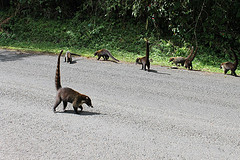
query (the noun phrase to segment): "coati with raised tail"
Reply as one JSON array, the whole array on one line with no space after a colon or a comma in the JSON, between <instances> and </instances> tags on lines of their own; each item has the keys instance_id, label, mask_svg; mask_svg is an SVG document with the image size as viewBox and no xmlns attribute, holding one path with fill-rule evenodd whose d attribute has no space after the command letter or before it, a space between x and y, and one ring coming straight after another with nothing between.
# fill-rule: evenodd
<instances>
[{"instance_id":1,"label":"coati with raised tail","mask_svg":"<svg viewBox=\"0 0 240 160\"><path fill-rule=\"evenodd\" d=\"M228 71L231 70L231 75L237 76L236 72L234 71L237 69L238 63L238 58L235 52L231 49L233 53L235 60L235 62L234 63L230 62L226 62L222 63L221 62L220 69L222 68L224 72L224 74L227 74Z\"/></svg>"},{"instance_id":2,"label":"coati with raised tail","mask_svg":"<svg viewBox=\"0 0 240 160\"><path fill-rule=\"evenodd\" d=\"M99 60L102 56L104 60L108 60L110 56L113 60L120 62L118 61L120 60L118 60L112 56L112 54L106 49L102 49L97 51L94 53L94 56L98 56L97 60Z\"/></svg>"},{"instance_id":3,"label":"coati with raised tail","mask_svg":"<svg viewBox=\"0 0 240 160\"><path fill-rule=\"evenodd\" d=\"M184 63L185 68L190 69L188 70L192 70L193 66L192 68L192 62L194 59L196 55L197 51L198 48L196 46L195 52L194 52L194 48L192 45L192 49L191 52L186 59ZM194 53L193 55L193 51Z\"/></svg>"},{"instance_id":4,"label":"coati with raised tail","mask_svg":"<svg viewBox=\"0 0 240 160\"><path fill-rule=\"evenodd\" d=\"M91 101L91 100L88 96L81 94L74 90L70 88L66 87L62 88L60 80L60 58L63 51L62 49L58 57L56 73L55 80L55 84L57 92L56 99L53 109L54 112L56 112L56 109L59 104L63 101L63 110L65 111L68 102L72 103L75 113L78 113L78 108L80 108L82 112L83 109L82 104L87 104L88 106L93 108Z\"/></svg>"},{"instance_id":5,"label":"coati with raised tail","mask_svg":"<svg viewBox=\"0 0 240 160\"><path fill-rule=\"evenodd\" d=\"M180 63L183 67L186 60L186 58L182 57L170 57L169 62L172 62L173 65L173 62L176 66L180 66L181 65L177 65Z\"/></svg>"},{"instance_id":6,"label":"coati with raised tail","mask_svg":"<svg viewBox=\"0 0 240 160\"><path fill-rule=\"evenodd\" d=\"M71 65L72 61L72 55L70 51L67 51L65 55L65 60L64 61L68 63L68 61Z\"/></svg>"},{"instance_id":7,"label":"coati with raised tail","mask_svg":"<svg viewBox=\"0 0 240 160\"><path fill-rule=\"evenodd\" d=\"M146 72L146 66L148 68L148 72L150 70L150 66L149 53L149 43L147 39L146 42L146 56L139 58L136 59L136 64L142 64L142 71L144 69Z\"/></svg>"}]
</instances>

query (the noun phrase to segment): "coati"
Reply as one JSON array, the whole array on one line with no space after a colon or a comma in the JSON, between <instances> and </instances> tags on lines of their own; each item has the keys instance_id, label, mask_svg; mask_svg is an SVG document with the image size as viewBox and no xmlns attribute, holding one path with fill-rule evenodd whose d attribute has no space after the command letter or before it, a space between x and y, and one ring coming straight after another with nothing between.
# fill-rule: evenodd
<instances>
[{"instance_id":1,"label":"coati","mask_svg":"<svg viewBox=\"0 0 240 160\"><path fill-rule=\"evenodd\" d=\"M94 56L98 56L97 60L98 60L102 57L105 59L103 60L108 60L109 58L110 57L116 61L120 62L118 61L120 60L118 60L112 56L112 54L106 49L102 49L97 51L94 53Z\"/></svg>"},{"instance_id":2,"label":"coati","mask_svg":"<svg viewBox=\"0 0 240 160\"><path fill-rule=\"evenodd\" d=\"M235 62L234 63L230 62L226 62L222 63L221 62L220 69L222 68L224 72L224 74L227 74L228 71L231 70L231 75L237 76L236 72L234 71L237 69L238 63L238 58L235 52L231 49L233 53L235 60Z\"/></svg>"},{"instance_id":3,"label":"coati","mask_svg":"<svg viewBox=\"0 0 240 160\"><path fill-rule=\"evenodd\" d=\"M67 51L65 55L65 60L64 61L68 63L68 61L71 65L72 61L72 56L70 52L71 51Z\"/></svg>"},{"instance_id":4,"label":"coati","mask_svg":"<svg viewBox=\"0 0 240 160\"><path fill-rule=\"evenodd\" d=\"M171 61L173 65L173 62L176 66L180 66L177 64L180 63L183 67L186 60L186 58L182 57L171 57L169 60L170 63Z\"/></svg>"},{"instance_id":5,"label":"coati","mask_svg":"<svg viewBox=\"0 0 240 160\"><path fill-rule=\"evenodd\" d=\"M194 48L192 45L192 49L191 52L186 59L184 63L185 68L192 70L193 66L192 68L192 62L194 59L196 55L197 51L198 48L196 46L196 49L193 55Z\"/></svg>"},{"instance_id":6,"label":"coati","mask_svg":"<svg viewBox=\"0 0 240 160\"><path fill-rule=\"evenodd\" d=\"M74 90L70 88L66 87L62 88L60 80L60 58L63 51L62 49L58 57L56 73L55 78L55 84L57 92L56 99L53 109L54 112L56 112L56 109L59 104L63 101L63 108L64 112L67 106L67 102L69 102L73 104L73 106L75 113L78 113L78 108L80 108L82 112L83 109L82 104L84 103L88 105L88 106L93 108L91 101L91 100L88 96L81 94Z\"/></svg>"},{"instance_id":7,"label":"coati","mask_svg":"<svg viewBox=\"0 0 240 160\"><path fill-rule=\"evenodd\" d=\"M148 68L148 72L150 70L150 66L149 55L149 43L147 39L146 44L146 56L139 58L136 59L136 64L142 64L142 71L144 69L146 72L146 66Z\"/></svg>"}]
</instances>

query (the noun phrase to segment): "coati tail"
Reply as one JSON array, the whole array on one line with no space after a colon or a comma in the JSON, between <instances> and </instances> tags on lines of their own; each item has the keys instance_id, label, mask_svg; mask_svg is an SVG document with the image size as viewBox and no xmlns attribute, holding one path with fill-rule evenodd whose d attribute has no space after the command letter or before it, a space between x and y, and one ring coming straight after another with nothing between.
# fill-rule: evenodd
<instances>
[{"instance_id":1,"label":"coati tail","mask_svg":"<svg viewBox=\"0 0 240 160\"><path fill-rule=\"evenodd\" d=\"M192 56L194 49L193 45L190 53L186 59L187 60Z\"/></svg>"},{"instance_id":2,"label":"coati tail","mask_svg":"<svg viewBox=\"0 0 240 160\"><path fill-rule=\"evenodd\" d=\"M197 46L193 55L189 60L189 61L193 61L196 55L198 48Z\"/></svg>"},{"instance_id":3,"label":"coati tail","mask_svg":"<svg viewBox=\"0 0 240 160\"><path fill-rule=\"evenodd\" d=\"M110 57L116 61L120 62L119 61L119 60L113 57L111 53L107 50L106 51L107 53L109 57Z\"/></svg>"},{"instance_id":4,"label":"coati tail","mask_svg":"<svg viewBox=\"0 0 240 160\"><path fill-rule=\"evenodd\" d=\"M149 43L147 39L146 44L146 58L149 59Z\"/></svg>"},{"instance_id":5,"label":"coati tail","mask_svg":"<svg viewBox=\"0 0 240 160\"><path fill-rule=\"evenodd\" d=\"M231 49L232 51L235 59L234 66L235 69L237 69L238 63L238 58L235 52L236 51L233 51L232 47Z\"/></svg>"},{"instance_id":6,"label":"coati tail","mask_svg":"<svg viewBox=\"0 0 240 160\"><path fill-rule=\"evenodd\" d=\"M60 90L58 89L62 88L60 80L60 58L63 51L62 49L60 53L58 56L57 67L56 71L55 82L56 90Z\"/></svg>"}]
</instances>

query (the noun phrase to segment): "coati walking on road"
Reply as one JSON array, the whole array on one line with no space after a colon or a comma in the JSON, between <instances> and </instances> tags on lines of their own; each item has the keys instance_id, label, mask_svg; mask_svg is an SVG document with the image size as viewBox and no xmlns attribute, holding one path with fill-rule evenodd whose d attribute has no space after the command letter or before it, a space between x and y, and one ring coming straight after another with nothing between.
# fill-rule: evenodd
<instances>
[{"instance_id":1,"label":"coati walking on road","mask_svg":"<svg viewBox=\"0 0 240 160\"><path fill-rule=\"evenodd\" d=\"M118 61L120 60L118 60L112 56L112 54L106 49L102 49L97 51L94 53L94 56L98 56L98 60L97 58L98 61L102 56L104 59L104 60L108 60L109 58L110 57L116 61L120 62Z\"/></svg>"},{"instance_id":2,"label":"coati walking on road","mask_svg":"<svg viewBox=\"0 0 240 160\"><path fill-rule=\"evenodd\" d=\"M194 59L196 55L198 47L197 46L193 55L194 48L192 45L192 49L191 52L187 58L186 59L184 63L185 68L192 70L193 66L192 68L192 62Z\"/></svg>"},{"instance_id":3,"label":"coati walking on road","mask_svg":"<svg viewBox=\"0 0 240 160\"><path fill-rule=\"evenodd\" d=\"M150 66L149 55L149 43L147 39L146 44L146 56L139 58L136 59L136 64L142 64L142 71L144 69L146 72L146 66L148 68L148 72L150 70Z\"/></svg>"},{"instance_id":4,"label":"coati walking on road","mask_svg":"<svg viewBox=\"0 0 240 160\"><path fill-rule=\"evenodd\" d=\"M173 65L173 62L176 66L180 66L177 64L180 63L183 67L186 60L186 58L182 57L170 57L169 62L172 62Z\"/></svg>"},{"instance_id":5,"label":"coati walking on road","mask_svg":"<svg viewBox=\"0 0 240 160\"><path fill-rule=\"evenodd\" d=\"M65 55L65 60L64 61L68 63L68 61L71 65L72 61L72 56L70 51L67 51Z\"/></svg>"},{"instance_id":6,"label":"coati walking on road","mask_svg":"<svg viewBox=\"0 0 240 160\"><path fill-rule=\"evenodd\" d=\"M226 62L222 63L221 62L220 69L222 68L224 72L224 74L227 74L228 71L231 70L231 75L237 76L236 72L234 71L237 69L238 63L238 58L235 52L232 50L235 60L235 62L234 63L230 62Z\"/></svg>"},{"instance_id":7,"label":"coati walking on road","mask_svg":"<svg viewBox=\"0 0 240 160\"><path fill-rule=\"evenodd\" d=\"M67 102L69 102L73 104L73 106L75 113L78 113L78 108L80 108L82 112L83 109L82 104L86 103L89 107L93 107L91 101L91 100L88 96L81 94L74 90L70 88L66 87L62 88L60 80L60 58L63 51L61 51L58 57L57 67L56 72L55 80L55 84L57 92L56 99L53 109L54 113L55 112L58 105L63 101L63 108L64 112L67 106Z\"/></svg>"}]
</instances>

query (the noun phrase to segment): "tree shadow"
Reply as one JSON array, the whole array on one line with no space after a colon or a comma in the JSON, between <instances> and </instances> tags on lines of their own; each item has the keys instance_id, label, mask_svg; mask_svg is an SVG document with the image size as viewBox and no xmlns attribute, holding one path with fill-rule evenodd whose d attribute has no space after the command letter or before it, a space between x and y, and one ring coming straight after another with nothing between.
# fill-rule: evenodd
<instances>
[{"instance_id":1,"label":"tree shadow","mask_svg":"<svg viewBox=\"0 0 240 160\"><path fill-rule=\"evenodd\" d=\"M103 114L98 112L84 111L79 111L79 113L77 114L73 111L75 110L67 110L63 111L55 112L58 113L72 114L84 116L88 116L99 115L105 115Z\"/></svg>"},{"instance_id":2,"label":"tree shadow","mask_svg":"<svg viewBox=\"0 0 240 160\"><path fill-rule=\"evenodd\" d=\"M19 52L19 53L15 51L1 50L0 48L0 62L14 61L21 60L24 58L31 56L34 56L34 54L27 54Z\"/></svg>"}]
</instances>

